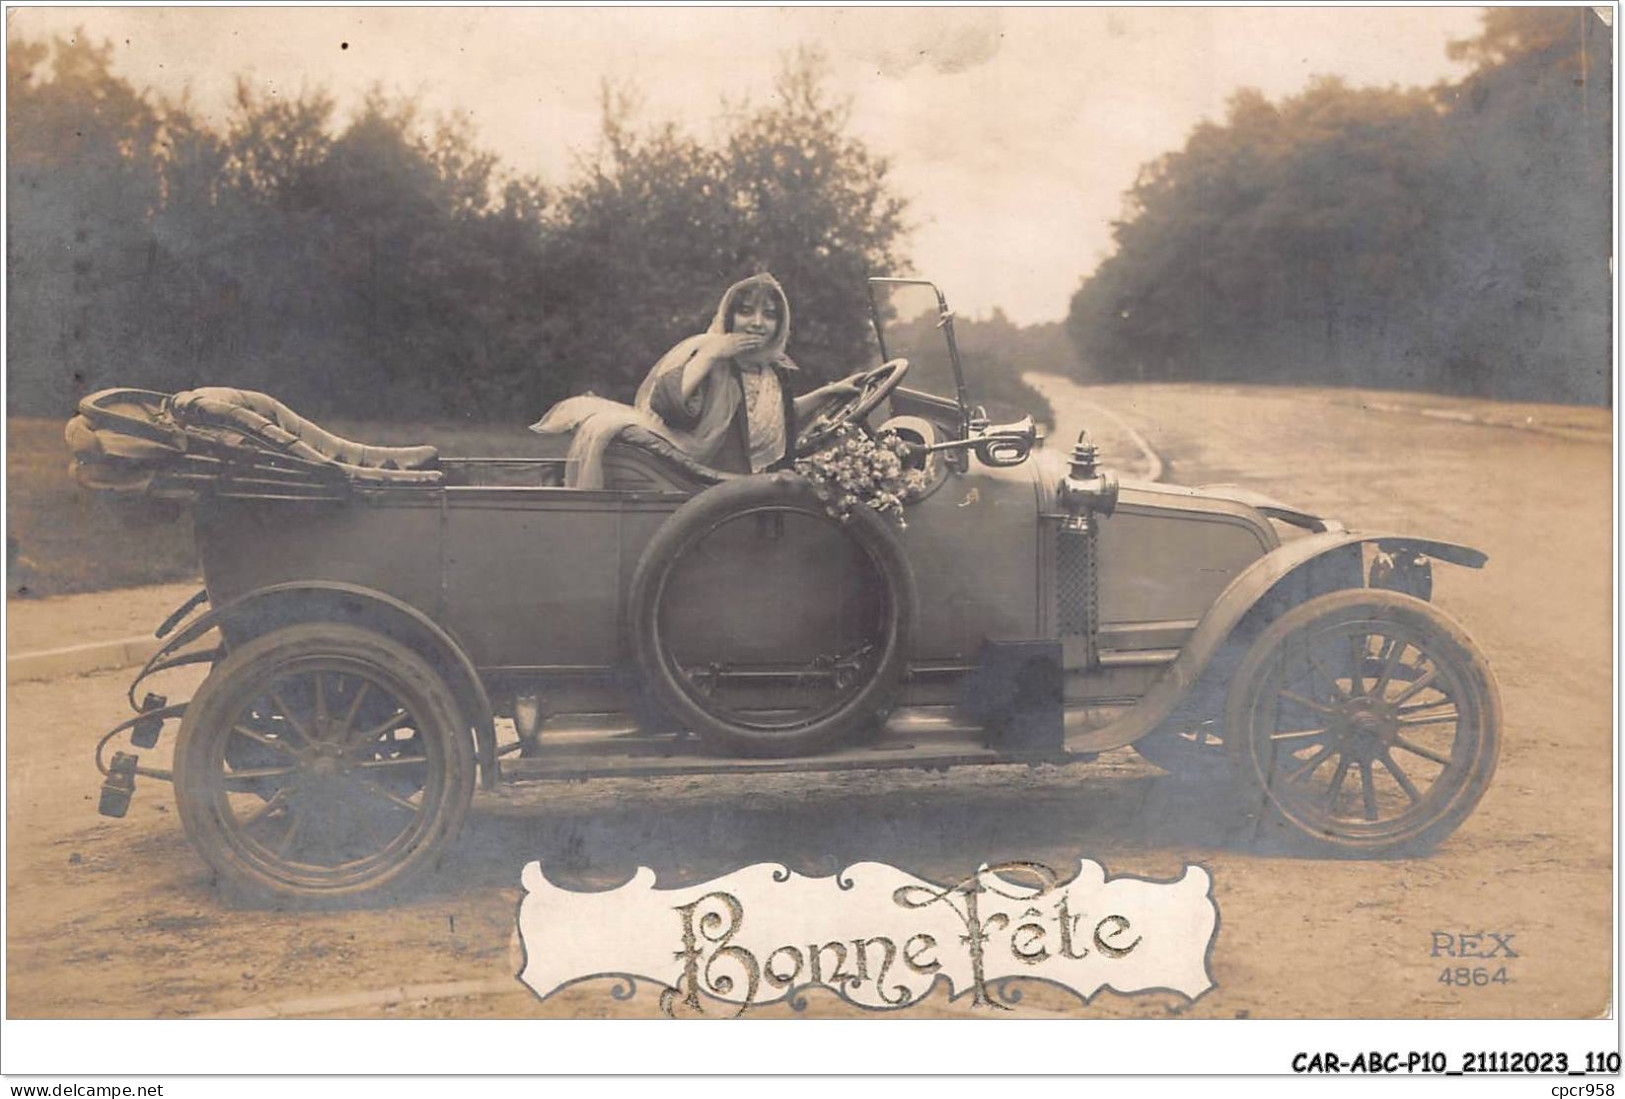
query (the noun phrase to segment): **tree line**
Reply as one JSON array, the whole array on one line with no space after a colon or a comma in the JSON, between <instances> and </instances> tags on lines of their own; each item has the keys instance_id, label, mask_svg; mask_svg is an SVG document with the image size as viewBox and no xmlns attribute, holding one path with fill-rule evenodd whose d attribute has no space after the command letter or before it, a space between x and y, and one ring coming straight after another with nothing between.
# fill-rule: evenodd
<instances>
[{"instance_id":1,"label":"tree line","mask_svg":"<svg viewBox=\"0 0 1625 1099\"><path fill-rule=\"evenodd\" d=\"M7 266L10 288L8 412L64 416L84 393L115 384L174 391L214 383L264 390L311 414L504 420L534 416L560 397L587 389L627 399L656 357L680 337L705 329L724 286L756 270L771 270L787 288L794 313L790 351L816 380L862 367L870 355L864 276L905 267L906 203L890 186L887 161L846 134L847 105L828 91L822 59L806 52L787 58L769 100L725 105L715 135L703 140L674 125L641 127L634 97L606 88L598 146L581 155L573 177L554 184L507 170L456 117L429 118L413 100L373 92L347 120L324 90L284 98L241 83L225 124L211 129L188 105L138 91L111 71L111 48L79 35L47 42L12 41L7 68L9 142Z\"/></svg>"},{"instance_id":2,"label":"tree line","mask_svg":"<svg viewBox=\"0 0 1625 1099\"><path fill-rule=\"evenodd\" d=\"M1480 36L1450 45L1450 55L1475 66L1463 80L1429 89L1357 88L1327 77L1276 103L1249 89L1231 98L1225 120L1198 125L1183 148L1145 165L1114 228L1115 251L1075 293L1066 323L1088 380L1217 380L1412 388L1506 398L1608 404L1611 384L1612 49L1610 28L1586 8L1500 8L1487 12Z\"/></svg>"}]
</instances>

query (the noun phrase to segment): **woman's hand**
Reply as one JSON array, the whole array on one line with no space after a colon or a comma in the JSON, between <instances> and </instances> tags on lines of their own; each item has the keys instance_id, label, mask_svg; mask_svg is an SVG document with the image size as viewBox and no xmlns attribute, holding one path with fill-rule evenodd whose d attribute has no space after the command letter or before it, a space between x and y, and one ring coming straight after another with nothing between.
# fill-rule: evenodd
<instances>
[{"instance_id":1,"label":"woman's hand","mask_svg":"<svg viewBox=\"0 0 1625 1099\"><path fill-rule=\"evenodd\" d=\"M795 399L796 414L798 419L806 419L825 406L839 400L845 400L857 396L862 389L852 380L860 375L855 376L829 383Z\"/></svg>"},{"instance_id":2,"label":"woman's hand","mask_svg":"<svg viewBox=\"0 0 1625 1099\"><path fill-rule=\"evenodd\" d=\"M765 337L741 332L731 332L709 339L684 367L681 382L681 399L691 412L696 410L700 401L699 392L702 385L711 374L734 357L760 350L766 343Z\"/></svg>"},{"instance_id":3,"label":"woman's hand","mask_svg":"<svg viewBox=\"0 0 1625 1099\"><path fill-rule=\"evenodd\" d=\"M767 338L762 335L736 331L724 334L718 346L719 357L731 358L750 354L761 350L767 345Z\"/></svg>"},{"instance_id":4,"label":"woman's hand","mask_svg":"<svg viewBox=\"0 0 1625 1099\"><path fill-rule=\"evenodd\" d=\"M861 393L861 387L853 380L862 375L854 375L850 377L829 383L815 391L828 399L853 397Z\"/></svg>"}]
</instances>

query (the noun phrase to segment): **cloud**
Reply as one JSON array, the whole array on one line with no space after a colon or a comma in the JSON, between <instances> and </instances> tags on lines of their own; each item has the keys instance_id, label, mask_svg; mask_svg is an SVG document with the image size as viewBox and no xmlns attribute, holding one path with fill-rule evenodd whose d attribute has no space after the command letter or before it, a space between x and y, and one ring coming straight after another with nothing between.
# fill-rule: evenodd
<instances>
[{"instance_id":1,"label":"cloud","mask_svg":"<svg viewBox=\"0 0 1625 1099\"><path fill-rule=\"evenodd\" d=\"M1003 15L998 9L890 9L862 13L870 18L862 20L863 39L851 52L874 66L886 78L899 79L923 66L936 73L949 75L961 73L985 64L997 56L1003 41Z\"/></svg>"}]
</instances>

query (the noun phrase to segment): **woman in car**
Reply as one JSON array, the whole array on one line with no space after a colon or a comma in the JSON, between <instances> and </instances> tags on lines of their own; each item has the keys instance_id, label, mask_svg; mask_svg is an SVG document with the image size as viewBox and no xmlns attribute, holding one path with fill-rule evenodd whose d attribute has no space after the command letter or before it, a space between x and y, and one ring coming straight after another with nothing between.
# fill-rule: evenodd
<instances>
[{"instance_id":1,"label":"woman in car","mask_svg":"<svg viewBox=\"0 0 1625 1099\"><path fill-rule=\"evenodd\" d=\"M706 332L683 339L659 359L639 388L633 408L596 397L573 397L557 405L532 429L544 433L575 432L566 470L566 484L572 487L602 487L602 452L611 439L629 426L640 426L666 439L699 462L725 472L748 473L772 469L792 459L797 422L829 399L855 392L850 383L835 382L793 399L791 378L798 369L785 352L789 334L789 306L781 285L765 272L737 282L726 290Z\"/></svg>"}]
</instances>

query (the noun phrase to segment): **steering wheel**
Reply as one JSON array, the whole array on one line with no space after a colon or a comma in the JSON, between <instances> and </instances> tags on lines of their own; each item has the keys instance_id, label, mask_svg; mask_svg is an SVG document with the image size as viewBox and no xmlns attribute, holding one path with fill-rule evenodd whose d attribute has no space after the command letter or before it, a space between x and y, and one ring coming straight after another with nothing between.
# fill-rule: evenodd
<instances>
[{"instance_id":1,"label":"steering wheel","mask_svg":"<svg viewBox=\"0 0 1625 1099\"><path fill-rule=\"evenodd\" d=\"M801 429L796 440L795 452L800 456L816 451L830 440L840 428L862 420L890 395L906 375L909 365L905 358L895 358L873 369L858 372L842 380L858 390L849 397L831 404L822 410Z\"/></svg>"}]
</instances>

